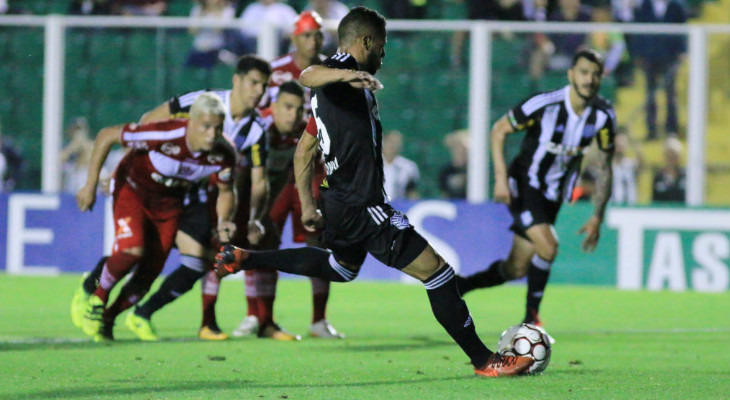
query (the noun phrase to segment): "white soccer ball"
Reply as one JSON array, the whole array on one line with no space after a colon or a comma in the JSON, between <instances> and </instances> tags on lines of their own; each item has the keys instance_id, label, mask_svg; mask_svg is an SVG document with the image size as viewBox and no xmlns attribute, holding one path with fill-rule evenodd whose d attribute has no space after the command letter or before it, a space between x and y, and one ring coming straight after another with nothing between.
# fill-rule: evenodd
<instances>
[{"instance_id":1,"label":"white soccer ball","mask_svg":"<svg viewBox=\"0 0 730 400\"><path fill-rule=\"evenodd\" d=\"M528 370L527 374L538 374L543 372L547 367L549 363L551 355L551 344L547 332L542 328L531 324L523 323L512 327L503 332L498 344L498 353L511 356L522 356L534 358L535 362Z\"/></svg>"}]
</instances>

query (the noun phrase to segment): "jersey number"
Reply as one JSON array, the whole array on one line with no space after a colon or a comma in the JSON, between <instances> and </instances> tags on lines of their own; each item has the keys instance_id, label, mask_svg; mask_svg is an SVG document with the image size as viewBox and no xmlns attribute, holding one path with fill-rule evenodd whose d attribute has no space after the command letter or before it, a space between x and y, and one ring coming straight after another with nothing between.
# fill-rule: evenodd
<instances>
[{"instance_id":1,"label":"jersey number","mask_svg":"<svg viewBox=\"0 0 730 400\"><path fill-rule=\"evenodd\" d=\"M320 143L320 147L325 157L329 156L331 143L326 127L320 118L318 114L318 100L316 95L313 95L311 101L312 112L316 122L317 126L318 133L317 137Z\"/></svg>"}]
</instances>

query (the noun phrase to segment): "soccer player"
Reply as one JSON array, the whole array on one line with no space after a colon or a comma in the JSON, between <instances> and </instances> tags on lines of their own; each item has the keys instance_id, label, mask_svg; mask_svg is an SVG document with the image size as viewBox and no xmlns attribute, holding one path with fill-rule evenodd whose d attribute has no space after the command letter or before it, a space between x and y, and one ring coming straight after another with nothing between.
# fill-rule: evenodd
<instances>
[{"instance_id":1,"label":"soccer player","mask_svg":"<svg viewBox=\"0 0 730 400\"><path fill-rule=\"evenodd\" d=\"M295 24L291 40L295 50L271 62L273 70L266 94L260 103L267 106L278 99L279 88L285 83L298 80L302 70L312 65L321 64L326 57L320 53L323 41L321 18L315 11L305 11L300 14ZM264 331L261 326L261 319L268 319L272 312L276 281L275 271L246 270L245 288L247 304L247 315L233 332L233 336L243 336ZM329 281L311 277L313 306L312 321L310 332L314 337L325 338L342 338L325 318L330 289ZM275 221L281 228L290 210L293 214L295 233L294 241L313 243L317 236L312 234L305 237L304 230L300 230L298 196L292 181L281 193L277 215L282 221ZM311 113L310 96L309 88L306 88L304 94L304 119L308 119ZM273 333L267 337L292 339L292 335L277 334L270 327L266 329ZM303 129L296 133L298 139Z\"/></svg>"},{"instance_id":2,"label":"soccer player","mask_svg":"<svg viewBox=\"0 0 730 400\"><path fill-rule=\"evenodd\" d=\"M236 182L239 200L235 221L239 229L234 230L232 239L238 243L256 243L263 235L259 230L261 226L260 221L265 214L265 202L267 195L267 185L264 168L266 141L264 122L256 110L256 106L264 93L271 71L269 64L259 57L247 55L239 59L236 70L232 78L232 89L216 91L227 107L222 133L231 140L241 155L239 169L250 169L250 174L238 173ZM210 220L209 204L215 197L215 193L210 191L211 186L205 183L191 188L186 195L184 211L176 238L176 243L181 255L181 266L166 277L159 290L127 316L126 324L141 340L157 340L158 336L150 321L152 314L191 289L197 280L204 276L202 290L203 316L198 336L205 340L224 340L228 338L217 325L215 311L219 282L214 273L207 273L212 269L211 239L216 220ZM142 116L141 122L164 120L173 117L187 117L192 103L206 91L195 91L174 97ZM85 277L72 302L72 315L75 324L79 325L82 318L84 301L95 289L106 258L102 258L90 275ZM250 191L250 209L245 197Z\"/></svg>"},{"instance_id":3,"label":"soccer player","mask_svg":"<svg viewBox=\"0 0 730 400\"><path fill-rule=\"evenodd\" d=\"M581 248L588 252L593 251L598 243L601 225L612 188L612 171L611 162L614 150L614 133L617 125L612 105L598 94L603 70L603 61L599 53L590 49L579 49L574 55L567 74L569 85L553 91L534 95L516 106L494 124L491 133L492 154L495 174L494 199L508 206L513 218L513 244L507 259L495 261L485 270L465 278L457 277L459 289L464 294L474 289L494 286L527 275L528 283L526 309L523 322L540 325L539 308L558 249L558 241L553 227L562 201L569 201L579 174L583 153L595 138L598 149L598 174L595 185L594 212L579 232L586 234ZM506 135L523 129L527 131L522 143L521 151L507 170L503 150Z\"/></svg>"},{"instance_id":4,"label":"soccer player","mask_svg":"<svg viewBox=\"0 0 730 400\"><path fill-rule=\"evenodd\" d=\"M189 120L177 119L141 125L133 123L101 129L95 141L86 183L76 194L77 205L81 211L90 211L95 202L99 174L109 151L114 144L120 144L131 149L121 162L116 171L113 186L113 212L115 224L115 239L113 251L103 267L99 285L86 301L86 311L80 327L96 341L113 339L113 328L115 317L144 297L154 280L160 273L175 238L180 217L183 212L183 199L191 184L215 174L218 184L219 194L216 206L222 240L227 240L227 231L232 228L236 201L232 185L236 153L230 142L222 136L226 106L217 94L207 93L199 96L191 107ZM135 267L135 272L123 287L114 303L108 306L109 294L118 282Z\"/></svg>"},{"instance_id":5,"label":"soccer player","mask_svg":"<svg viewBox=\"0 0 730 400\"><path fill-rule=\"evenodd\" d=\"M405 215L387 204L383 186L382 133L374 90L383 87L372 75L378 70L385 55L386 34L385 19L377 12L364 7L355 7L343 18L338 27L340 52L327 59L322 66L312 66L303 72L299 80L313 89L312 106L313 116L299 142L294 157L294 171L302 209L302 222L309 231L323 225L322 237L331 252L313 247L268 251L249 251L230 245L224 246L216 257L216 271L221 277L241 269L266 268L338 282L352 281L357 275L368 252L382 262L424 282L434 316L468 356L477 375L491 377L516 375L525 371L535 361L530 358L505 356L490 351L477 336L468 308L458 292L453 270L414 229ZM320 189L320 215L314 202L311 186L318 145L325 156L326 178Z\"/></svg>"}]
</instances>

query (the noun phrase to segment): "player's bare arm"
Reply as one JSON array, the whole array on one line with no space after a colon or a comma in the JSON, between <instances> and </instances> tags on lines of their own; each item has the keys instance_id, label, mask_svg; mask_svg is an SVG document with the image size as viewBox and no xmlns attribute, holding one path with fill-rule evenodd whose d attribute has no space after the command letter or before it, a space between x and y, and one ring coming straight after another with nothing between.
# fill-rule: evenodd
<instances>
[{"instance_id":1,"label":"player's bare arm","mask_svg":"<svg viewBox=\"0 0 730 400\"><path fill-rule=\"evenodd\" d=\"M305 229L312 232L323 225L322 215L318 213L317 208L312 191L312 184L318 144L317 138L305 132L299 141L294 156L294 173L302 210L302 222Z\"/></svg>"},{"instance_id":2,"label":"player's bare arm","mask_svg":"<svg viewBox=\"0 0 730 400\"><path fill-rule=\"evenodd\" d=\"M172 115L170 111L170 107L168 102L164 102L155 108L143 114L140 120L140 124L163 121L172 118Z\"/></svg>"},{"instance_id":3,"label":"player's bare arm","mask_svg":"<svg viewBox=\"0 0 730 400\"><path fill-rule=\"evenodd\" d=\"M613 150L609 151L599 151L598 160L598 176L596 180L596 191L594 197L595 208L594 213L586 224L581 229L578 233L585 233L586 235L582 245L583 250L587 252L591 252L596 248L600 235L600 227L604 217L606 206L611 196L613 175L612 174L612 166Z\"/></svg>"},{"instance_id":4,"label":"player's bare arm","mask_svg":"<svg viewBox=\"0 0 730 400\"><path fill-rule=\"evenodd\" d=\"M254 245L259 243L265 232L264 228L260 221L265 215L267 211L266 207L268 192L268 181L266 178L266 170L264 166L251 167L251 195L250 204L251 204L248 228L248 239L250 243Z\"/></svg>"},{"instance_id":5,"label":"player's bare arm","mask_svg":"<svg viewBox=\"0 0 730 400\"><path fill-rule=\"evenodd\" d=\"M331 68L320 65L313 65L304 70L300 76L300 83L310 88L316 88L335 83L345 82L356 88L362 89L379 90L383 87L379 80L366 71L360 71Z\"/></svg>"},{"instance_id":6,"label":"player's bare arm","mask_svg":"<svg viewBox=\"0 0 730 400\"><path fill-rule=\"evenodd\" d=\"M506 136L515 131L509 121L505 114L494 124L490 135L491 143L491 150L495 176L494 199L495 202L503 203L509 205L511 200L508 182L507 168L504 157L504 144Z\"/></svg>"},{"instance_id":7,"label":"player's bare arm","mask_svg":"<svg viewBox=\"0 0 730 400\"><path fill-rule=\"evenodd\" d=\"M92 209L96 199L96 189L99 179L99 175L101 170L110 150L114 144L121 144L121 133L122 125L103 128L97 136L95 140L88 171L87 180L85 184L76 194L77 207L82 211L89 211Z\"/></svg>"},{"instance_id":8,"label":"player's bare arm","mask_svg":"<svg viewBox=\"0 0 730 400\"><path fill-rule=\"evenodd\" d=\"M216 206L218 221L217 229L220 242L229 242L235 231L236 227L233 219L237 205L237 201L235 192L231 183L217 182L218 192L218 196ZM226 173L226 171L222 171L222 173Z\"/></svg>"}]
</instances>

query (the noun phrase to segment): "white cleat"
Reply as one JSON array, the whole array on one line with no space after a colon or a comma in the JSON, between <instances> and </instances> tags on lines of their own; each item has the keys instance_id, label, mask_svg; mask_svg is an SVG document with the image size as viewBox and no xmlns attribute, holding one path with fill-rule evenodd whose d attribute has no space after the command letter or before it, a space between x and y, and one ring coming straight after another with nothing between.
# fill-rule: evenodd
<instances>
[{"instance_id":1,"label":"white cleat","mask_svg":"<svg viewBox=\"0 0 730 400\"><path fill-rule=\"evenodd\" d=\"M310 334L312 337L324 339L344 339L345 335L336 331L336 330L329 322L324 319L322 319L310 325Z\"/></svg>"},{"instance_id":2,"label":"white cleat","mask_svg":"<svg viewBox=\"0 0 730 400\"><path fill-rule=\"evenodd\" d=\"M254 315L246 316L236 329L232 332L232 336L236 337L240 337L252 335L257 335L259 328L259 323L258 318Z\"/></svg>"}]
</instances>

